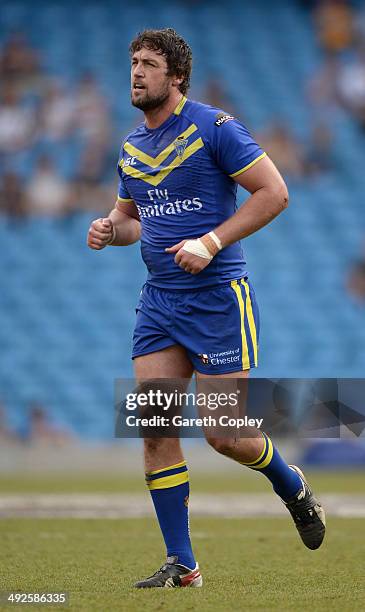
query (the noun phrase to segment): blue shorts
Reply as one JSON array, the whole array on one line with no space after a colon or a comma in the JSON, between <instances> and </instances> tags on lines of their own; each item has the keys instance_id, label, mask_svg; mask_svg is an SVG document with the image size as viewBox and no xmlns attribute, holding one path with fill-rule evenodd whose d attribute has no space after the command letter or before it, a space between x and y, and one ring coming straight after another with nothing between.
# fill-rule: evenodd
<instances>
[{"instance_id":1,"label":"blue shorts","mask_svg":"<svg viewBox=\"0 0 365 612\"><path fill-rule=\"evenodd\" d=\"M230 283L196 291L165 290L154 287L148 283L144 285L139 302L136 309L137 317L133 338L133 347L132 358L161 350L174 345L179 345L185 348L195 370L208 374L220 374L245 370L256 367L258 363L259 313L254 291L249 281L245 278Z\"/></svg>"}]
</instances>

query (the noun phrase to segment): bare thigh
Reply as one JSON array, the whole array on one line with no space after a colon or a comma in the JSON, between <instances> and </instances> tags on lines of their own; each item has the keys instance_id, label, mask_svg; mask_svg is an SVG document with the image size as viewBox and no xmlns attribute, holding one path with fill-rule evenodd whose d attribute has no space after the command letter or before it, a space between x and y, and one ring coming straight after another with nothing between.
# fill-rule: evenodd
<instances>
[{"instance_id":1,"label":"bare thigh","mask_svg":"<svg viewBox=\"0 0 365 612\"><path fill-rule=\"evenodd\" d=\"M245 370L241 371L223 374L210 375L198 372L198 370L196 373L197 379L212 379L212 380L220 378L249 378L249 370Z\"/></svg>"},{"instance_id":2,"label":"bare thigh","mask_svg":"<svg viewBox=\"0 0 365 612\"><path fill-rule=\"evenodd\" d=\"M153 378L191 378L193 371L193 367L184 348L178 345L173 345L171 347L145 355L134 358L134 366L135 376L137 380Z\"/></svg>"}]
</instances>

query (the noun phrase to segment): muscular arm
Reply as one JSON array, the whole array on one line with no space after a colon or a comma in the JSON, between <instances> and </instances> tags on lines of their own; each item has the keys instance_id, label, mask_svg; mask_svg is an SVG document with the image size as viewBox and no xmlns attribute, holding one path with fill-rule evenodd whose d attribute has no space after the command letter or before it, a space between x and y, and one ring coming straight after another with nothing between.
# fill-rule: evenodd
<instances>
[{"instance_id":1,"label":"muscular arm","mask_svg":"<svg viewBox=\"0 0 365 612\"><path fill-rule=\"evenodd\" d=\"M141 226L137 209L133 202L120 205L117 201L115 207L110 213L108 217L112 222L115 230L115 237L112 243L113 246L126 246L134 243L140 240L141 232Z\"/></svg>"},{"instance_id":2,"label":"muscular arm","mask_svg":"<svg viewBox=\"0 0 365 612\"><path fill-rule=\"evenodd\" d=\"M282 212L288 206L288 190L282 177L271 160L266 155L248 170L235 177L235 181L252 194L242 207L235 212L232 216L219 226L212 229L220 241L222 248L234 243L254 233L266 225ZM205 268L216 253L212 252L204 246L207 256L201 253L202 246L200 243L209 237L205 235L200 240L190 241L185 240L165 250L169 253L176 253L174 262L189 273L196 274ZM191 243L188 250L184 249L184 244ZM215 247L210 238L210 245Z\"/></svg>"},{"instance_id":3,"label":"muscular arm","mask_svg":"<svg viewBox=\"0 0 365 612\"><path fill-rule=\"evenodd\" d=\"M117 201L115 207L111 212L107 218L101 218L93 221L89 229L87 239L87 243L90 248L96 250L100 250L109 245L120 246L126 246L135 243L140 239L141 233L141 226L137 209L133 202L125 202L121 203Z\"/></svg>"},{"instance_id":4,"label":"muscular arm","mask_svg":"<svg viewBox=\"0 0 365 612\"><path fill-rule=\"evenodd\" d=\"M288 206L288 191L284 181L279 172L269 157L266 156L248 170L235 177L235 181L252 194L242 207L237 210L235 214L213 230L221 241L223 248L240 240L254 233L269 223Z\"/></svg>"}]
</instances>

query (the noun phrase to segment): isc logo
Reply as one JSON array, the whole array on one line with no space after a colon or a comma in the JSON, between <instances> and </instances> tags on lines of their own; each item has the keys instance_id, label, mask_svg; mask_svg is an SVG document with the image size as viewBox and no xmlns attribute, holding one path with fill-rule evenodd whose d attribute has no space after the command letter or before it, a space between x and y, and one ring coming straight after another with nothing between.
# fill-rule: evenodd
<instances>
[{"instance_id":1,"label":"isc logo","mask_svg":"<svg viewBox=\"0 0 365 612\"><path fill-rule=\"evenodd\" d=\"M122 160L122 164L121 162L122 167L128 166L132 166L136 165L137 156L132 156L134 157L129 157Z\"/></svg>"}]
</instances>

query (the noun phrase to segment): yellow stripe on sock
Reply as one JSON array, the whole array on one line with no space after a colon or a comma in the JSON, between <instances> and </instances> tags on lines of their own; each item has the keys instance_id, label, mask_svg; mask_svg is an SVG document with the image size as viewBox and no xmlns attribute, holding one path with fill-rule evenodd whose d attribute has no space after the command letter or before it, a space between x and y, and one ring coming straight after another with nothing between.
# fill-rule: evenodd
<instances>
[{"instance_id":1,"label":"yellow stripe on sock","mask_svg":"<svg viewBox=\"0 0 365 612\"><path fill-rule=\"evenodd\" d=\"M157 470L148 472L147 475L152 475L164 472L165 471L173 469L182 467L186 465L186 461L185 460L181 462L180 463L168 466Z\"/></svg>"},{"instance_id":2,"label":"yellow stripe on sock","mask_svg":"<svg viewBox=\"0 0 365 612\"><path fill-rule=\"evenodd\" d=\"M148 488L151 490L160 489L164 489L178 486L185 483L189 481L189 476L188 471L184 471L184 472L164 477L149 481L147 481Z\"/></svg>"},{"instance_id":3,"label":"yellow stripe on sock","mask_svg":"<svg viewBox=\"0 0 365 612\"><path fill-rule=\"evenodd\" d=\"M267 438L268 450L266 458L260 464L253 466L251 466L251 469L259 470L263 469L269 465L271 461L273 454L273 445L270 439L271 438Z\"/></svg>"},{"instance_id":4,"label":"yellow stripe on sock","mask_svg":"<svg viewBox=\"0 0 365 612\"><path fill-rule=\"evenodd\" d=\"M267 440L268 440L262 433L263 441L264 439L264 444L262 452L260 454L254 461L247 463L239 462L242 463L243 465L250 466L256 463L261 460L265 453L267 448Z\"/></svg>"}]
</instances>

